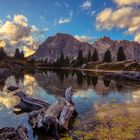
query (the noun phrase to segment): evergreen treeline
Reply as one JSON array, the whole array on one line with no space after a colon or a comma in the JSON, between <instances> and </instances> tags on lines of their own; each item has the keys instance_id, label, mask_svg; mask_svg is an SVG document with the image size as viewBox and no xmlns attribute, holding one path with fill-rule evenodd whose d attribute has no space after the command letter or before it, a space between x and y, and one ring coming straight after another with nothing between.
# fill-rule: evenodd
<instances>
[{"instance_id":1,"label":"evergreen treeline","mask_svg":"<svg viewBox=\"0 0 140 140\"><path fill-rule=\"evenodd\" d=\"M71 66L78 67L84 65L82 64L87 64L89 62L97 62L99 61L99 57L97 49L95 48L93 52L90 51L90 48L86 56L84 56L82 50L80 49L79 51L76 59L72 60L67 56L65 57L64 53L62 51L60 57L54 62L47 63L47 60L43 61L48 65L46 66L58 67L62 67ZM122 61L126 60L126 57L124 51L122 47L120 47L117 52L117 61ZM110 50L109 49L104 53L103 62L108 63L108 62L112 62L112 58Z\"/></svg>"},{"instance_id":2,"label":"evergreen treeline","mask_svg":"<svg viewBox=\"0 0 140 140\"><path fill-rule=\"evenodd\" d=\"M24 57L24 52L22 50L20 53L19 49L16 49L15 52L14 57L18 59L23 59ZM8 56L7 55L3 48L0 48L0 60L3 60L7 58L11 58Z\"/></svg>"},{"instance_id":3,"label":"evergreen treeline","mask_svg":"<svg viewBox=\"0 0 140 140\"><path fill-rule=\"evenodd\" d=\"M70 66L79 67L83 65L83 64L87 64L89 62L97 62L99 61L99 57L97 49L93 49L95 50L92 52L91 52L90 48L86 56L84 56L82 50L80 49L79 51L76 59L72 60L67 56L66 57L62 51L61 54L58 59L54 62L50 62L48 63L47 59L44 61L43 62L48 65L46 66L55 67L63 67ZM124 52L123 47L119 47L119 48L116 54L117 54L117 61L125 61L126 59L125 53ZM109 49L104 53L103 62L107 63L112 61L112 58L110 50ZM20 52L18 48L15 50L15 54L14 57L18 59L24 59L24 52L22 51ZM8 57L6 53L3 48L0 48L0 60L3 60Z\"/></svg>"}]
</instances>

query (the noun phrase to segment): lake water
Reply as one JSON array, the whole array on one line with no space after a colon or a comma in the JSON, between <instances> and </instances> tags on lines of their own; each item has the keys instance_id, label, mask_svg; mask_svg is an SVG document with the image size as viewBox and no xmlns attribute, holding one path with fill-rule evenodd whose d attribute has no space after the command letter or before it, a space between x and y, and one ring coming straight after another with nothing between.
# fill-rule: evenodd
<instances>
[{"instance_id":1,"label":"lake water","mask_svg":"<svg viewBox=\"0 0 140 140\"><path fill-rule=\"evenodd\" d=\"M140 101L140 86L138 83L127 81L118 81L105 79L104 77L93 73L87 73L75 71L61 70L49 71L45 70L43 71L38 71L31 73L20 73L16 75L11 76L6 79L0 81L0 128L8 126L15 127L22 124L28 128L29 132L29 136L30 140L46 140L41 136L33 135L32 129L28 123L28 114L26 113L16 115L13 111L14 110L13 106L19 103L18 97L12 95L15 94L7 91L7 87L12 85L13 86L18 86L20 90L25 91L26 94L34 98L41 99L51 103L55 102L59 97L63 97L65 93L65 90L67 87L72 85L73 93L72 99L75 105L77 113L78 113L77 118L78 119L86 114L91 111L94 111L94 104L114 103L118 103L133 102Z\"/></svg>"}]
</instances>

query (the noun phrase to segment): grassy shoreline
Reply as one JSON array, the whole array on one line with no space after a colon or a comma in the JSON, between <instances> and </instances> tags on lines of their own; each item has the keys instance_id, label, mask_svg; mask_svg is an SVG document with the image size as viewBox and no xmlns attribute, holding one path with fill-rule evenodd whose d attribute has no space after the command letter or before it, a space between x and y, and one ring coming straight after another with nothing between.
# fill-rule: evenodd
<instances>
[{"instance_id":1,"label":"grassy shoreline","mask_svg":"<svg viewBox=\"0 0 140 140\"><path fill-rule=\"evenodd\" d=\"M95 112L91 112L85 116L75 124L77 128L77 129L72 132L72 136L86 140L92 140L93 138L99 140L103 140L101 139L108 140L123 140L121 139L126 140L130 139L133 140L138 139L140 136L140 119L139 121L140 112L139 114L140 109L139 102L132 102L134 103L129 103L105 105L99 106L101 107L96 106Z\"/></svg>"}]
</instances>

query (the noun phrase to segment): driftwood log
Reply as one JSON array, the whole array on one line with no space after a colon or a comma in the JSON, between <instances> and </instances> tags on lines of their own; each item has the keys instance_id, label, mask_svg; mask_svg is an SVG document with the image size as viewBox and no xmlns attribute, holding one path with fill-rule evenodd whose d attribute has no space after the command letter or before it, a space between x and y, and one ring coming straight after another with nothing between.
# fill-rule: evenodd
<instances>
[{"instance_id":1,"label":"driftwood log","mask_svg":"<svg viewBox=\"0 0 140 140\"><path fill-rule=\"evenodd\" d=\"M16 129L12 127L7 127L0 129L0 140L29 140L27 135L28 131L26 127L25 129L25 127L21 125L16 128L18 129Z\"/></svg>"},{"instance_id":2,"label":"driftwood log","mask_svg":"<svg viewBox=\"0 0 140 140\"><path fill-rule=\"evenodd\" d=\"M20 97L21 101L18 105L14 106L14 108L15 108L27 111L27 112L30 111L28 112L32 111L37 110L44 108L48 108L49 107L49 103L46 102L41 100L30 98L32 97L27 96L24 92L20 91L15 94L15 95L19 97Z\"/></svg>"},{"instance_id":3,"label":"driftwood log","mask_svg":"<svg viewBox=\"0 0 140 140\"><path fill-rule=\"evenodd\" d=\"M68 130L69 123L74 111L74 106L71 99L72 93L72 87L70 87L66 89L65 98L60 99L51 105L43 101L41 101L36 99L32 99L32 98L27 96L22 92L20 92L16 93L17 96L21 98L21 103L14 107L18 108L22 109L22 108L26 109L30 109L32 111L28 114L29 118L29 122L33 129L36 130L45 130L46 133L54 136L56 140L60 139L59 138L58 132L64 130Z\"/></svg>"}]
</instances>

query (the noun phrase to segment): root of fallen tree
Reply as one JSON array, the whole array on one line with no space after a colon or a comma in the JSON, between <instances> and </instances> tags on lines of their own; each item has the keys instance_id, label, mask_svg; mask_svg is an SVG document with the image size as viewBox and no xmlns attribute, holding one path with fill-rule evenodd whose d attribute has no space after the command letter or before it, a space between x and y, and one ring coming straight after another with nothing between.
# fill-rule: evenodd
<instances>
[{"instance_id":1,"label":"root of fallen tree","mask_svg":"<svg viewBox=\"0 0 140 140\"><path fill-rule=\"evenodd\" d=\"M69 123L74 111L74 106L71 99L72 94L71 87L68 87L65 94L65 98L61 99L60 99L51 105L43 101L35 99L33 99L29 97L22 92L19 92L15 94L21 98L21 102L19 105L15 106L16 108L27 109L31 110L32 111L28 114L29 118L29 122L33 129L40 130L40 129L45 131L45 132L54 136L56 140L60 139L59 138L58 132L64 130L68 130Z\"/></svg>"}]
</instances>

